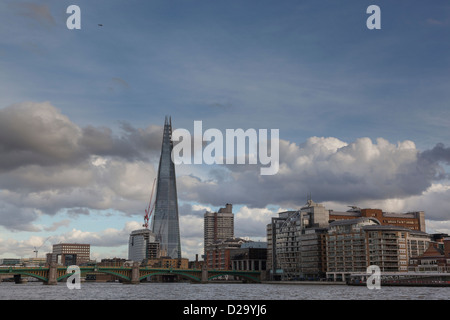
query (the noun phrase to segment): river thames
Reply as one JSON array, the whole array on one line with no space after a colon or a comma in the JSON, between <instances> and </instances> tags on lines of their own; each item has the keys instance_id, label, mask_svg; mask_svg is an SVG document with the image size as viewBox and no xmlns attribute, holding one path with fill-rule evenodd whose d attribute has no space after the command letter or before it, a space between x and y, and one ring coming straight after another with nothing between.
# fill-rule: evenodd
<instances>
[{"instance_id":1,"label":"river thames","mask_svg":"<svg viewBox=\"0 0 450 320\"><path fill-rule=\"evenodd\" d=\"M264 284L218 283L201 284L185 283L143 283L136 285L117 283L82 282L80 289L69 289L64 282L51 286L36 282L30 282L22 284L16 284L12 282L1 282L0 287L0 300L7 300L233 300L237 301L242 300L450 300L450 287L383 287L371 290L364 286L330 285L284 284Z\"/></svg>"}]
</instances>

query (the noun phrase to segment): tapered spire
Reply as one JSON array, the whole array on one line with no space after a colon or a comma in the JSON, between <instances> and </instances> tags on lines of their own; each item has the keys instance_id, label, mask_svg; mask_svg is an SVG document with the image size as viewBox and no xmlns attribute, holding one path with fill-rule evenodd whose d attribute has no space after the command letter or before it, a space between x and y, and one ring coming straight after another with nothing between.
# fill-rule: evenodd
<instances>
[{"instance_id":1,"label":"tapered spire","mask_svg":"<svg viewBox=\"0 0 450 320\"><path fill-rule=\"evenodd\" d=\"M179 224L178 208L176 182L175 171L175 167L171 157L172 149L173 150L171 117L166 116L165 119L164 129L159 166L158 175L153 226L153 231L160 243L161 255L173 258L181 258L181 250Z\"/></svg>"}]
</instances>

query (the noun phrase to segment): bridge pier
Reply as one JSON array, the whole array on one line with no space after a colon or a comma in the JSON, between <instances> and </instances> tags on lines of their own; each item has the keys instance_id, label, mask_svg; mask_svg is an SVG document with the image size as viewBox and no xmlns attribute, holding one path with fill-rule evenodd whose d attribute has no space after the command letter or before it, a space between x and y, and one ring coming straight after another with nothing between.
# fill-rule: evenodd
<instances>
[{"instance_id":1,"label":"bridge pier","mask_svg":"<svg viewBox=\"0 0 450 320\"><path fill-rule=\"evenodd\" d=\"M51 263L49 267L48 276L48 281L44 284L51 285L57 285L57 264L55 263Z\"/></svg>"},{"instance_id":2,"label":"bridge pier","mask_svg":"<svg viewBox=\"0 0 450 320\"><path fill-rule=\"evenodd\" d=\"M202 267L201 278L201 283L208 283L208 270L206 265L205 263Z\"/></svg>"},{"instance_id":3,"label":"bridge pier","mask_svg":"<svg viewBox=\"0 0 450 320\"><path fill-rule=\"evenodd\" d=\"M14 274L14 280L15 284L19 284L23 283L22 279L20 274L16 274L15 276Z\"/></svg>"},{"instance_id":4,"label":"bridge pier","mask_svg":"<svg viewBox=\"0 0 450 320\"><path fill-rule=\"evenodd\" d=\"M139 264L138 262L134 262L132 267L131 274L131 284L138 284L140 283L139 276L140 271Z\"/></svg>"}]
</instances>

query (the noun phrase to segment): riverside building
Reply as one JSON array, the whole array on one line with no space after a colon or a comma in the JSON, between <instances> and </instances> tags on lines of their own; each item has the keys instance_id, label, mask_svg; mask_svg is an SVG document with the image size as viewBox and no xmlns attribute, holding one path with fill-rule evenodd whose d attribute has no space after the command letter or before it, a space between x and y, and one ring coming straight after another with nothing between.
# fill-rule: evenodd
<instances>
[{"instance_id":1,"label":"riverside building","mask_svg":"<svg viewBox=\"0 0 450 320\"><path fill-rule=\"evenodd\" d=\"M423 211L404 213L386 213L379 209L362 209L354 207L345 212L329 210L308 198L307 204L297 211L287 211L279 213L277 217L272 217L271 223L267 225L267 260L268 275L271 280L315 280L327 277L333 279L345 277L347 273L366 271L367 265L381 263L382 270L407 271L408 259L422 254L428 247L430 241L429 235L425 233L425 220ZM337 238L342 239L346 238L352 240L344 246ZM365 224L365 229L361 228L361 223ZM394 238L387 240L388 234ZM371 242L369 250L368 244L369 238ZM350 256L355 256L351 261ZM370 228L374 229L369 233Z\"/></svg>"},{"instance_id":2,"label":"riverside building","mask_svg":"<svg viewBox=\"0 0 450 320\"><path fill-rule=\"evenodd\" d=\"M368 266L375 265L379 267L382 272L407 272L409 259L413 255L419 255L424 252L430 241L428 234L418 231L396 226L383 225L375 218L362 217L360 218L332 222L326 236L327 259L327 278L336 281L343 281L349 277L352 273L365 273ZM416 245L418 241L423 242L419 249ZM415 247L413 251L411 247Z\"/></svg>"},{"instance_id":3,"label":"riverside building","mask_svg":"<svg viewBox=\"0 0 450 320\"><path fill-rule=\"evenodd\" d=\"M267 236L268 246L267 253L269 274L269 278L273 280L285 280L316 279L324 277L326 272L325 253L325 236L328 226L328 212L322 204L318 204L311 200L308 200L307 204L298 211L288 211L279 213L278 217L272 218L272 222L267 227Z\"/></svg>"},{"instance_id":4,"label":"riverside building","mask_svg":"<svg viewBox=\"0 0 450 320\"><path fill-rule=\"evenodd\" d=\"M446 237L439 239L431 239L434 240L423 254L412 257L409 262L409 271L414 272L435 272L439 273L446 272L450 272L450 239L447 234Z\"/></svg>"},{"instance_id":5,"label":"riverside building","mask_svg":"<svg viewBox=\"0 0 450 320\"><path fill-rule=\"evenodd\" d=\"M251 242L242 243L239 249L232 250L230 259L232 266L232 270L260 271L266 271L267 262L267 242L257 242L249 241Z\"/></svg>"},{"instance_id":6,"label":"riverside building","mask_svg":"<svg viewBox=\"0 0 450 320\"><path fill-rule=\"evenodd\" d=\"M271 223L267 225L266 231L267 237L267 270L269 270L269 278L272 280L279 280L282 274L282 270L279 266L277 252L278 254L277 245L277 239L281 232L281 228L286 222L287 218L295 213L295 211L287 211L283 212L279 212L278 217L271 217Z\"/></svg>"},{"instance_id":7,"label":"riverside building","mask_svg":"<svg viewBox=\"0 0 450 320\"><path fill-rule=\"evenodd\" d=\"M223 240L219 240L211 244L206 247L205 258L205 262L208 269L232 270L231 256L233 251L241 248L242 243L250 242L248 240L241 238L230 238Z\"/></svg>"}]
</instances>

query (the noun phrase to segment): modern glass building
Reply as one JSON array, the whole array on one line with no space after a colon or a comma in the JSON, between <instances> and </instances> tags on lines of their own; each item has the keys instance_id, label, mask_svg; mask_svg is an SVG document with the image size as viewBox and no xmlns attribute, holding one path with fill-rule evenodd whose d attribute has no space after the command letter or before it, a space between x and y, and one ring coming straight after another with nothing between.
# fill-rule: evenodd
<instances>
[{"instance_id":1,"label":"modern glass building","mask_svg":"<svg viewBox=\"0 0 450 320\"><path fill-rule=\"evenodd\" d=\"M146 259L154 259L158 258L159 250L159 244L156 242L154 234L148 229L133 230L131 234L130 233L129 241L128 260L134 261L141 262Z\"/></svg>"},{"instance_id":2,"label":"modern glass building","mask_svg":"<svg viewBox=\"0 0 450 320\"><path fill-rule=\"evenodd\" d=\"M156 196L152 230L156 237L156 239L160 244L160 256L168 256L174 259L181 259L181 251L177 195L175 171L175 167L171 157L173 147L172 134L171 118L166 117L165 121L160 160L159 165L157 184Z\"/></svg>"}]
</instances>

